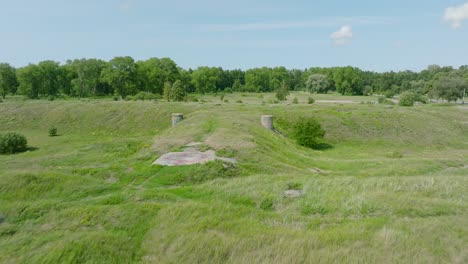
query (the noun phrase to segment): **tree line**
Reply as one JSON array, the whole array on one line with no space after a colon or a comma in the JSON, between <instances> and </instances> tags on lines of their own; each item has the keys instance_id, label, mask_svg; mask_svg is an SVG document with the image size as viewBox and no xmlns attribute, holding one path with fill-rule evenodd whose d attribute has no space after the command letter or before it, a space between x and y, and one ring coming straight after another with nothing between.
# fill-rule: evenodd
<instances>
[{"instance_id":1,"label":"tree line","mask_svg":"<svg viewBox=\"0 0 468 264\"><path fill-rule=\"evenodd\" d=\"M266 67L243 70L227 70L220 67L199 67L195 69L184 69L168 58L151 58L147 60L137 61L130 57L116 57L108 61L97 59L81 59L69 60L63 64L48 60L18 68L13 67L7 63L0 63L0 95L5 98L7 94L27 96L34 99L44 97L64 95L75 97L90 97L112 95L121 96L122 98L142 92L168 96L176 94L175 98L180 99L186 93L245 92L273 92L281 89L291 91L308 91L312 93L324 93L335 91L344 95L359 95L382 94L389 97L406 91L410 91L433 98L452 101L462 98L468 87L468 65L457 68L432 65L420 72L408 71L378 73L349 66L325 68L316 67L305 69L288 69L284 67Z\"/></svg>"}]
</instances>

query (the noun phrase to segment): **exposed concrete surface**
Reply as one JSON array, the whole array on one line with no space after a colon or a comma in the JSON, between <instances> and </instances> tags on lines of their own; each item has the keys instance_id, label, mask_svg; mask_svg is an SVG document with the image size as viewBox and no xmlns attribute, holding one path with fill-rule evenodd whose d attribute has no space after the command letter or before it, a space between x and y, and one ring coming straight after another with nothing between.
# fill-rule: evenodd
<instances>
[{"instance_id":1,"label":"exposed concrete surface","mask_svg":"<svg viewBox=\"0 0 468 264\"><path fill-rule=\"evenodd\" d=\"M173 166L178 166L200 164L204 164L210 161L219 160L229 163L236 163L235 159L219 157L216 156L216 152L213 150L209 150L202 152L196 148L203 143L197 142L193 142L186 145L183 152L170 152L163 155L156 160L152 165Z\"/></svg>"}]
</instances>

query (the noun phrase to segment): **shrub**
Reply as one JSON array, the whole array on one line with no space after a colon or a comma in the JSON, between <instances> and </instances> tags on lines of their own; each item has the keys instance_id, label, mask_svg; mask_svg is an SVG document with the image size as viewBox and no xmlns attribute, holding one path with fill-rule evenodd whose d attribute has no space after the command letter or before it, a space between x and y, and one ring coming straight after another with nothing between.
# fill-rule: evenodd
<instances>
[{"instance_id":1,"label":"shrub","mask_svg":"<svg viewBox=\"0 0 468 264\"><path fill-rule=\"evenodd\" d=\"M272 198L264 198L261 202L259 206L261 209L266 210L272 210L274 205L274 202Z\"/></svg>"},{"instance_id":2,"label":"shrub","mask_svg":"<svg viewBox=\"0 0 468 264\"><path fill-rule=\"evenodd\" d=\"M119 99L119 97L117 96L113 96L113 100L116 101L120 100Z\"/></svg>"},{"instance_id":3,"label":"shrub","mask_svg":"<svg viewBox=\"0 0 468 264\"><path fill-rule=\"evenodd\" d=\"M399 105L402 106L413 106L416 101L417 101L417 97L418 97L415 93L411 92L405 92L401 94L400 97Z\"/></svg>"},{"instance_id":4,"label":"shrub","mask_svg":"<svg viewBox=\"0 0 468 264\"><path fill-rule=\"evenodd\" d=\"M230 101L228 99L224 99L224 102L227 103Z\"/></svg>"},{"instance_id":5,"label":"shrub","mask_svg":"<svg viewBox=\"0 0 468 264\"><path fill-rule=\"evenodd\" d=\"M298 98L296 97L295 96L292 102L294 104L298 104L299 102L298 103Z\"/></svg>"},{"instance_id":6,"label":"shrub","mask_svg":"<svg viewBox=\"0 0 468 264\"><path fill-rule=\"evenodd\" d=\"M17 133L11 132L13 133L8 133L1 135L0 136L0 153L7 154L11 154L19 152L22 152L27 150L27 139L22 135Z\"/></svg>"},{"instance_id":7,"label":"shrub","mask_svg":"<svg viewBox=\"0 0 468 264\"><path fill-rule=\"evenodd\" d=\"M301 183L295 182L289 182L287 185L287 189L290 190L302 190L302 188L303 188Z\"/></svg>"},{"instance_id":8,"label":"shrub","mask_svg":"<svg viewBox=\"0 0 468 264\"><path fill-rule=\"evenodd\" d=\"M57 135L57 128L55 127L50 127L48 131L50 137L58 136Z\"/></svg>"},{"instance_id":9,"label":"shrub","mask_svg":"<svg viewBox=\"0 0 468 264\"><path fill-rule=\"evenodd\" d=\"M232 88L229 87L223 90L225 91L223 92L228 93L232 93L233 92Z\"/></svg>"},{"instance_id":10,"label":"shrub","mask_svg":"<svg viewBox=\"0 0 468 264\"><path fill-rule=\"evenodd\" d=\"M317 120L313 118L306 118L306 119L299 121L294 124L293 131L293 135L299 145L311 148L318 148L321 143L325 135L325 131Z\"/></svg>"},{"instance_id":11,"label":"shrub","mask_svg":"<svg viewBox=\"0 0 468 264\"><path fill-rule=\"evenodd\" d=\"M49 95L47 99L49 101L54 101L55 99L56 98L52 95Z\"/></svg>"},{"instance_id":12,"label":"shrub","mask_svg":"<svg viewBox=\"0 0 468 264\"><path fill-rule=\"evenodd\" d=\"M223 92L220 96L220 100L223 101L224 101L225 94Z\"/></svg>"},{"instance_id":13,"label":"shrub","mask_svg":"<svg viewBox=\"0 0 468 264\"><path fill-rule=\"evenodd\" d=\"M243 103L243 101L241 100L237 100L236 103Z\"/></svg>"},{"instance_id":14,"label":"shrub","mask_svg":"<svg viewBox=\"0 0 468 264\"><path fill-rule=\"evenodd\" d=\"M310 97L308 97L308 104L313 104L315 102L314 98Z\"/></svg>"}]
</instances>

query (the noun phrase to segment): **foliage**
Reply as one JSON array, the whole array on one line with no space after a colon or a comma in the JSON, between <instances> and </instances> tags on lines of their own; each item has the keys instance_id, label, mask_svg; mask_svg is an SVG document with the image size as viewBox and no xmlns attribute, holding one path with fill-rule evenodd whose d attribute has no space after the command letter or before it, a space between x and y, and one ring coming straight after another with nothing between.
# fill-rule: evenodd
<instances>
[{"instance_id":1,"label":"foliage","mask_svg":"<svg viewBox=\"0 0 468 264\"><path fill-rule=\"evenodd\" d=\"M326 75L320 74L313 74L308 77L308 78L305 84L307 90L311 93L327 93L330 88L330 85L328 81L328 77Z\"/></svg>"},{"instance_id":2,"label":"foliage","mask_svg":"<svg viewBox=\"0 0 468 264\"><path fill-rule=\"evenodd\" d=\"M156 100L161 98L161 96L150 92L140 92L133 96L133 100Z\"/></svg>"},{"instance_id":3,"label":"foliage","mask_svg":"<svg viewBox=\"0 0 468 264\"><path fill-rule=\"evenodd\" d=\"M307 100L308 104L313 104L315 101L315 99L311 97L308 97L308 102Z\"/></svg>"},{"instance_id":4,"label":"foliage","mask_svg":"<svg viewBox=\"0 0 468 264\"><path fill-rule=\"evenodd\" d=\"M57 133L58 131L56 127L50 127L48 131L49 136L52 137L59 135Z\"/></svg>"},{"instance_id":5,"label":"foliage","mask_svg":"<svg viewBox=\"0 0 468 264\"><path fill-rule=\"evenodd\" d=\"M266 197L268 198L264 198L261 202L259 206L261 209L266 210L273 210L274 206L274 199L270 197Z\"/></svg>"},{"instance_id":6,"label":"foliage","mask_svg":"<svg viewBox=\"0 0 468 264\"><path fill-rule=\"evenodd\" d=\"M444 76L434 82L433 87L433 93L435 97L444 99L448 101L455 101L462 98L464 92L468 90L468 80L460 77L455 76L449 77L451 76Z\"/></svg>"},{"instance_id":7,"label":"foliage","mask_svg":"<svg viewBox=\"0 0 468 264\"><path fill-rule=\"evenodd\" d=\"M298 104L299 102L297 97L294 97L293 101L291 102L294 104Z\"/></svg>"},{"instance_id":8,"label":"foliage","mask_svg":"<svg viewBox=\"0 0 468 264\"><path fill-rule=\"evenodd\" d=\"M172 86L170 82L165 82L164 85L163 94L163 98L167 100L167 101L171 101L171 98Z\"/></svg>"},{"instance_id":9,"label":"foliage","mask_svg":"<svg viewBox=\"0 0 468 264\"><path fill-rule=\"evenodd\" d=\"M281 86L276 90L276 95L275 93L276 98L280 101L284 101L287 100L287 96L289 95L289 89L286 83L284 81Z\"/></svg>"},{"instance_id":10,"label":"foliage","mask_svg":"<svg viewBox=\"0 0 468 264\"><path fill-rule=\"evenodd\" d=\"M132 57L116 57L112 59L107 67L103 70L102 75L102 79L110 85L115 88L115 92L123 98L125 98L127 95L134 94L137 86L135 81L137 77L137 68Z\"/></svg>"},{"instance_id":11,"label":"foliage","mask_svg":"<svg viewBox=\"0 0 468 264\"><path fill-rule=\"evenodd\" d=\"M413 106L416 101L418 101L418 96L416 93L407 91L409 92L404 92L404 93L400 95L399 101L399 105L402 106Z\"/></svg>"},{"instance_id":12,"label":"foliage","mask_svg":"<svg viewBox=\"0 0 468 264\"><path fill-rule=\"evenodd\" d=\"M16 72L15 68L10 65L6 63L0 63L0 97L5 98L7 94L11 93L15 93L17 89L17 81Z\"/></svg>"},{"instance_id":13,"label":"foliage","mask_svg":"<svg viewBox=\"0 0 468 264\"><path fill-rule=\"evenodd\" d=\"M298 121L294 124L293 131L293 136L296 140L298 144L306 147L313 148L318 148L321 143L325 135L325 130L321 126L319 122L314 118L308 117Z\"/></svg>"},{"instance_id":14,"label":"foliage","mask_svg":"<svg viewBox=\"0 0 468 264\"><path fill-rule=\"evenodd\" d=\"M20 134L12 132L4 134L0 134L0 153L3 154L12 154L25 151L27 150L27 141L26 137Z\"/></svg>"},{"instance_id":15,"label":"foliage","mask_svg":"<svg viewBox=\"0 0 468 264\"><path fill-rule=\"evenodd\" d=\"M184 101L186 94L185 88L183 87L182 82L178 80L172 86L170 97L172 101Z\"/></svg>"}]
</instances>

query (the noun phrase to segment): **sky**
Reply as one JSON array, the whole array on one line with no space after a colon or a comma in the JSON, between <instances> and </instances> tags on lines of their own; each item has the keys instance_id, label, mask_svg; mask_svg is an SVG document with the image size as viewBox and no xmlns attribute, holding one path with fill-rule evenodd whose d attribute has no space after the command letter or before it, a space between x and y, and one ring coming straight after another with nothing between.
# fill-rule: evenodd
<instances>
[{"instance_id":1,"label":"sky","mask_svg":"<svg viewBox=\"0 0 468 264\"><path fill-rule=\"evenodd\" d=\"M7 62L17 67L45 60L64 62L68 59L83 58L97 58L109 60L116 56L131 56L136 60L143 60L153 57L168 57L184 68L195 68L199 66L218 66L228 69L285 66L289 68L327 67L352 65L365 70L380 71L421 70L432 64L447 65L457 67L468 64L468 0L400 0L386 1L356 0L350 1L324 0L294 1L238 0L234 1L212 0L187 1L183 0L40 0L0 0L0 62Z\"/></svg>"}]
</instances>

